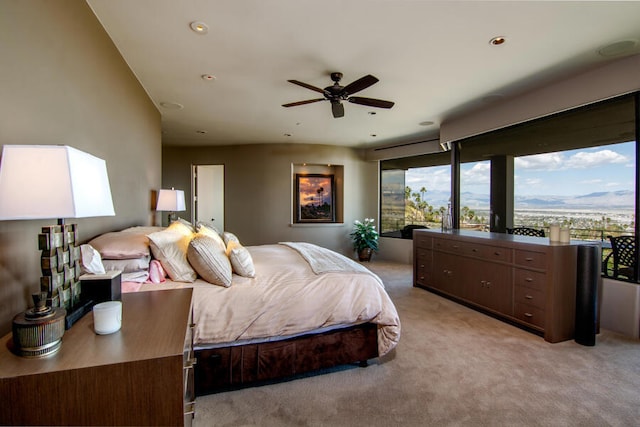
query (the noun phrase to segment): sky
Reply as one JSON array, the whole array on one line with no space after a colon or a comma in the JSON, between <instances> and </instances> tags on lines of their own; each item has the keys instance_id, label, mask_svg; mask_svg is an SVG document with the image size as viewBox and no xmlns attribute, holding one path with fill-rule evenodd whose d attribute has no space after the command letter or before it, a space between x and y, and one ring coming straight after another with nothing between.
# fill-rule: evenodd
<instances>
[{"instance_id":1,"label":"sky","mask_svg":"<svg viewBox=\"0 0 640 427\"><path fill-rule=\"evenodd\" d=\"M521 196L576 196L605 191L634 190L635 174L635 142L625 143L529 156L517 157L514 162L515 185L514 194ZM406 184L416 193L424 186L427 190L450 190L450 165L428 168L410 169L406 175ZM461 191L488 195L490 180L490 161L461 165Z\"/></svg>"}]
</instances>

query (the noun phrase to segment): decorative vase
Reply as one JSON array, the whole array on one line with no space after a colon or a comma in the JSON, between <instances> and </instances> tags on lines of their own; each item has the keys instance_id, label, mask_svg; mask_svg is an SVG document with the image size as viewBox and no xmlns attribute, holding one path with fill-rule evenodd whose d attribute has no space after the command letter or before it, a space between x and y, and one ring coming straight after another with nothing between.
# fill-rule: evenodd
<instances>
[{"instance_id":1,"label":"decorative vase","mask_svg":"<svg viewBox=\"0 0 640 427\"><path fill-rule=\"evenodd\" d=\"M370 262L373 251L371 248L363 248L358 252L359 261L365 261Z\"/></svg>"}]
</instances>

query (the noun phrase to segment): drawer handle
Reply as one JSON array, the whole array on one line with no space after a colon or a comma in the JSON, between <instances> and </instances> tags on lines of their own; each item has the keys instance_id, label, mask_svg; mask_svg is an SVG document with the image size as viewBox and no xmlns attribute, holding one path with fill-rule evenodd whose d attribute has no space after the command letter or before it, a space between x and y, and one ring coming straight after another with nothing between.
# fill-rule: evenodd
<instances>
[{"instance_id":1,"label":"drawer handle","mask_svg":"<svg viewBox=\"0 0 640 427\"><path fill-rule=\"evenodd\" d=\"M496 256L501 256L501 252L497 251L495 251L494 254Z\"/></svg>"},{"instance_id":2,"label":"drawer handle","mask_svg":"<svg viewBox=\"0 0 640 427\"><path fill-rule=\"evenodd\" d=\"M472 251L473 252L478 252L478 249L477 248L473 248Z\"/></svg>"},{"instance_id":3,"label":"drawer handle","mask_svg":"<svg viewBox=\"0 0 640 427\"><path fill-rule=\"evenodd\" d=\"M425 266L426 265L422 264L421 263L420 268L424 268Z\"/></svg>"},{"instance_id":4,"label":"drawer handle","mask_svg":"<svg viewBox=\"0 0 640 427\"><path fill-rule=\"evenodd\" d=\"M525 295L525 299L530 299L528 300L533 299L533 296L529 295Z\"/></svg>"},{"instance_id":5,"label":"drawer handle","mask_svg":"<svg viewBox=\"0 0 640 427\"><path fill-rule=\"evenodd\" d=\"M424 276L420 276L420 280L424 280L425 277Z\"/></svg>"},{"instance_id":6,"label":"drawer handle","mask_svg":"<svg viewBox=\"0 0 640 427\"><path fill-rule=\"evenodd\" d=\"M535 259L531 257L526 257L525 260L529 262L533 261Z\"/></svg>"},{"instance_id":7,"label":"drawer handle","mask_svg":"<svg viewBox=\"0 0 640 427\"><path fill-rule=\"evenodd\" d=\"M533 316L533 314L526 312L524 314L525 317L532 318Z\"/></svg>"},{"instance_id":8,"label":"drawer handle","mask_svg":"<svg viewBox=\"0 0 640 427\"><path fill-rule=\"evenodd\" d=\"M184 405L184 415L194 415L195 413L195 401L191 401L193 402L189 402Z\"/></svg>"},{"instance_id":9,"label":"drawer handle","mask_svg":"<svg viewBox=\"0 0 640 427\"><path fill-rule=\"evenodd\" d=\"M528 277L524 279L526 280L525 281L529 282L533 282L533 278Z\"/></svg>"},{"instance_id":10,"label":"drawer handle","mask_svg":"<svg viewBox=\"0 0 640 427\"><path fill-rule=\"evenodd\" d=\"M451 246L455 249L458 249L459 247L459 245L453 245Z\"/></svg>"}]
</instances>

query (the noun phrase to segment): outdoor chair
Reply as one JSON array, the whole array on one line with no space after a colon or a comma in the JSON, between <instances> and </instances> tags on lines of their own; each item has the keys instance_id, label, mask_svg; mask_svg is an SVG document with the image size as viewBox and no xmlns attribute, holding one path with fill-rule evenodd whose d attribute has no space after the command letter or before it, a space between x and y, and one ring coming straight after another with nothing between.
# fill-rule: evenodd
<instances>
[{"instance_id":1,"label":"outdoor chair","mask_svg":"<svg viewBox=\"0 0 640 427\"><path fill-rule=\"evenodd\" d=\"M517 227L513 228L507 228L507 233L509 234L529 236L540 237L545 237L545 234L544 230L527 227Z\"/></svg>"},{"instance_id":2,"label":"outdoor chair","mask_svg":"<svg viewBox=\"0 0 640 427\"><path fill-rule=\"evenodd\" d=\"M637 266L636 261L636 253L635 236L621 236L615 237L611 236L607 236L611 243L612 252L607 256L604 262L606 275L609 275L606 269L610 256L613 260L613 266L612 277L617 278L620 276L624 276L628 279L634 279L636 275L636 270Z\"/></svg>"}]
</instances>

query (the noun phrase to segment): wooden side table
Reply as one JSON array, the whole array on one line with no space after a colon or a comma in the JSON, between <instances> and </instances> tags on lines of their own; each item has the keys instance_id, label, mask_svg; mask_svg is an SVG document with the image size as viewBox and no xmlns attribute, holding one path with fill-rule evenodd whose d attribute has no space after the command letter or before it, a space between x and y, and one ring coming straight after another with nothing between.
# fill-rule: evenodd
<instances>
[{"instance_id":1,"label":"wooden side table","mask_svg":"<svg viewBox=\"0 0 640 427\"><path fill-rule=\"evenodd\" d=\"M122 298L123 306L122 330L109 335L96 335L93 330L93 315L89 313L64 334L60 351L50 356L36 359L19 357L10 351L12 343L11 333L0 340L0 394L5 402L0 407L0 424L25 425L189 425L193 417L193 368L191 289L178 289L124 294Z\"/></svg>"}]
</instances>

